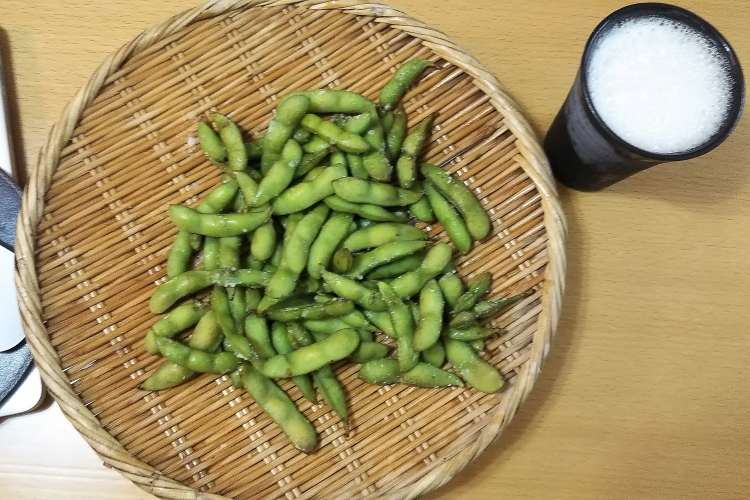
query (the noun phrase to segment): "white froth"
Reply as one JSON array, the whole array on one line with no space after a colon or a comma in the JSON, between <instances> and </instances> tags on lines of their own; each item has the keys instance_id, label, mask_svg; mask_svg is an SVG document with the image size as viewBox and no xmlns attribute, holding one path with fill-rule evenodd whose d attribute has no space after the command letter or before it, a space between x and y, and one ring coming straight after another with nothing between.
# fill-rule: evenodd
<instances>
[{"instance_id":1,"label":"white froth","mask_svg":"<svg viewBox=\"0 0 750 500\"><path fill-rule=\"evenodd\" d=\"M670 20L650 17L630 20L615 27L594 47L587 73L589 91L595 110L613 132L631 145L652 153L676 153L690 150L705 143L719 128L727 115L730 102L731 82L726 64L717 50L710 42L694 29Z\"/></svg>"}]
</instances>

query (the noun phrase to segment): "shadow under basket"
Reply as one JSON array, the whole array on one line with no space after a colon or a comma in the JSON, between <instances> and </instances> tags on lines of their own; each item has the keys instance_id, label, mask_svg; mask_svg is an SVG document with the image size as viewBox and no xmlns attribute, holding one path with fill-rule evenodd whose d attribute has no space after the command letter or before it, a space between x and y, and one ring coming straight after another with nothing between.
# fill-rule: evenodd
<instances>
[{"instance_id":1,"label":"shadow under basket","mask_svg":"<svg viewBox=\"0 0 750 500\"><path fill-rule=\"evenodd\" d=\"M215 1L182 14L148 30L107 59L68 106L52 130L25 192L17 237L17 285L25 330L44 381L68 418L105 462L142 488L161 498L311 499L412 498L440 486L480 454L508 424L536 380L557 323L564 285L565 225L546 158L525 118L494 76L445 35L387 6L347 2L239 1ZM320 88L350 89L374 99L400 63L423 57L435 62L403 99L412 126L429 113L438 113L425 159L437 165L471 145L475 146L445 166L475 191L492 218L492 234L454 262L465 280L487 271L493 275L492 299L533 289L535 293L488 321L503 331L489 340L483 356L500 370L507 383L499 394L482 394L468 387L442 390L368 385L358 379L356 365L344 364L335 369L347 392L352 428L347 436L339 418L324 404L310 405L290 383L281 382L320 435L318 449L308 456L296 450L243 390L234 389L227 376L203 375L173 390L147 394L137 388L161 361L144 350L144 335L157 318L148 311L148 299L164 277L166 258L176 230L165 213L170 204L194 205L220 180L221 173L207 161L194 140L196 119L212 109L224 112L255 137L263 133L281 96L293 90ZM448 241L440 223L427 227L434 240Z\"/></svg>"}]
</instances>

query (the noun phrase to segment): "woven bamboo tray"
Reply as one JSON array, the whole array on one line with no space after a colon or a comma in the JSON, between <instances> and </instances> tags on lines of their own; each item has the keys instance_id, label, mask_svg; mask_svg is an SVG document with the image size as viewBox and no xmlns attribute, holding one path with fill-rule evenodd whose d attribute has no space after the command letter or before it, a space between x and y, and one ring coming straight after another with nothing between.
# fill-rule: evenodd
<instances>
[{"instance_id":1,"label":"woven bamboo tray","mask_svg":"<svg viewBox=\"0 0 750 500\"><path fill-rule=\"evenodd\" d=\"M24 196L16 244L19 299L28 340L45 382L68 418L106 463L149 492L167 499L252 498L413 498L448 481L501 433L533 386L555 330L564 284L564 223L546 159L526 120L494 76L443 34L386 6L373 4L230 0L210 2L151 28L107 59L75 97L51 131ZM508 382L502 392L486 396L471 389L425 390L401 386L377 387L361 384L352 365L337 370L348 391L353 429L348 436L327 406L307 404L293 388L290 393L320 433L320 448L310 456L297 452L243 391L234 390L226 377L203 376L179 388L149 395L136 389L159 362L143 350L143 336L156 318L148 312L147 300L164 275L165 258L176 231L165 215L170 203L196 203L220 178L193 143L196 118L208 110L219 109L257 135L265 130L278 96L292 90L323 87L351 89L373 97L400 63L419 56L437 63L404 100L412 125L433 110L439 113L426 158L437 164L484 137L488 138L446 166L480 195L493 220L493 234L457 261L462 277L492 271L495 297L534 288L535 293L492 322L505 332L488 343L486 358L499 368ZM446 239L439 224L430 228L433 238Z\"/></svg>"}]
</instances>

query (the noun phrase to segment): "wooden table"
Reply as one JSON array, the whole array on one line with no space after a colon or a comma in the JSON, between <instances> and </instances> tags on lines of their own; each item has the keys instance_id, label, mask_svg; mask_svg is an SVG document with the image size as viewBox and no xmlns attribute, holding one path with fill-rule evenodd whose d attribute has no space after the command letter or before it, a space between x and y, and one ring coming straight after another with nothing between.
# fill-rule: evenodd
<instances>
[{"instance_id":1,"label":"wooden table","mask_svg":"<svg viewBox=\"0 0 750 500\"><path fill-rule=\"evenodd\" d=\"M432 500L488 498L537 499L741 499L750 495L750 337L750 289L746 275L750 264L750 118L746 116L728 141L717 150L698 160L658 167L595 195L561 190L570 228L568 285L562 321L540 381L506 433L475 462L443 488L427 496ZM392 0L392 4L446 32L487 65L517 98L542 137L570 87L585 40L598 21L627 2L619 0L441 0ZM15 83L19 100L26 165L32 165L46 134L68 100L106 55L153 23L192 6L192 1L91 0L3 0L0 4L0 24L9 35ZM135 500L152 498L116 473L106 469L53 403L41 411L0 422L0 497L20 499L106 499ZM750 4L733 0L683 0L681 4L705 17L731 40L741 59L750 65Z\"/></svg>"}]
</instances>

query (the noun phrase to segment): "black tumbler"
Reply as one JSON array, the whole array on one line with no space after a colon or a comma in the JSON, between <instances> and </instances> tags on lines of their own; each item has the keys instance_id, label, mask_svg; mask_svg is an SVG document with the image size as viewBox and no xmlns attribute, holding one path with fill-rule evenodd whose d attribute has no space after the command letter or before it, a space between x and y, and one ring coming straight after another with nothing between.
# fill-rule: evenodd
<instances>
[{"instance_id":1,"label":"black tumbler","mask_svg":"<svg viewBox=\"0 0 750 500\"><path fill-rule=\"evenodd\" d=\"M628 6L612 13L597 26L587 42L580 67L568 97L553 122L545 138L544 147L554 173L559 181L571 188L583 191L596 191L602 189L656 164L693 158L700 156L715 148L728 137L740 118L744 101L744 80L740 65L733 50L724 37L710 24L696 15L680 7L659 3L642 3ZM714 134L705 142L690 150L667 154L653 153L635 147L616 135L605 123L598 114L592 103L587 82L587 69L596 43L614 27L628 19L654 17L665 18L691 27L703 35L725 57L731 83L730 102L726 119Z\"/></svg>"}]
</instances>

